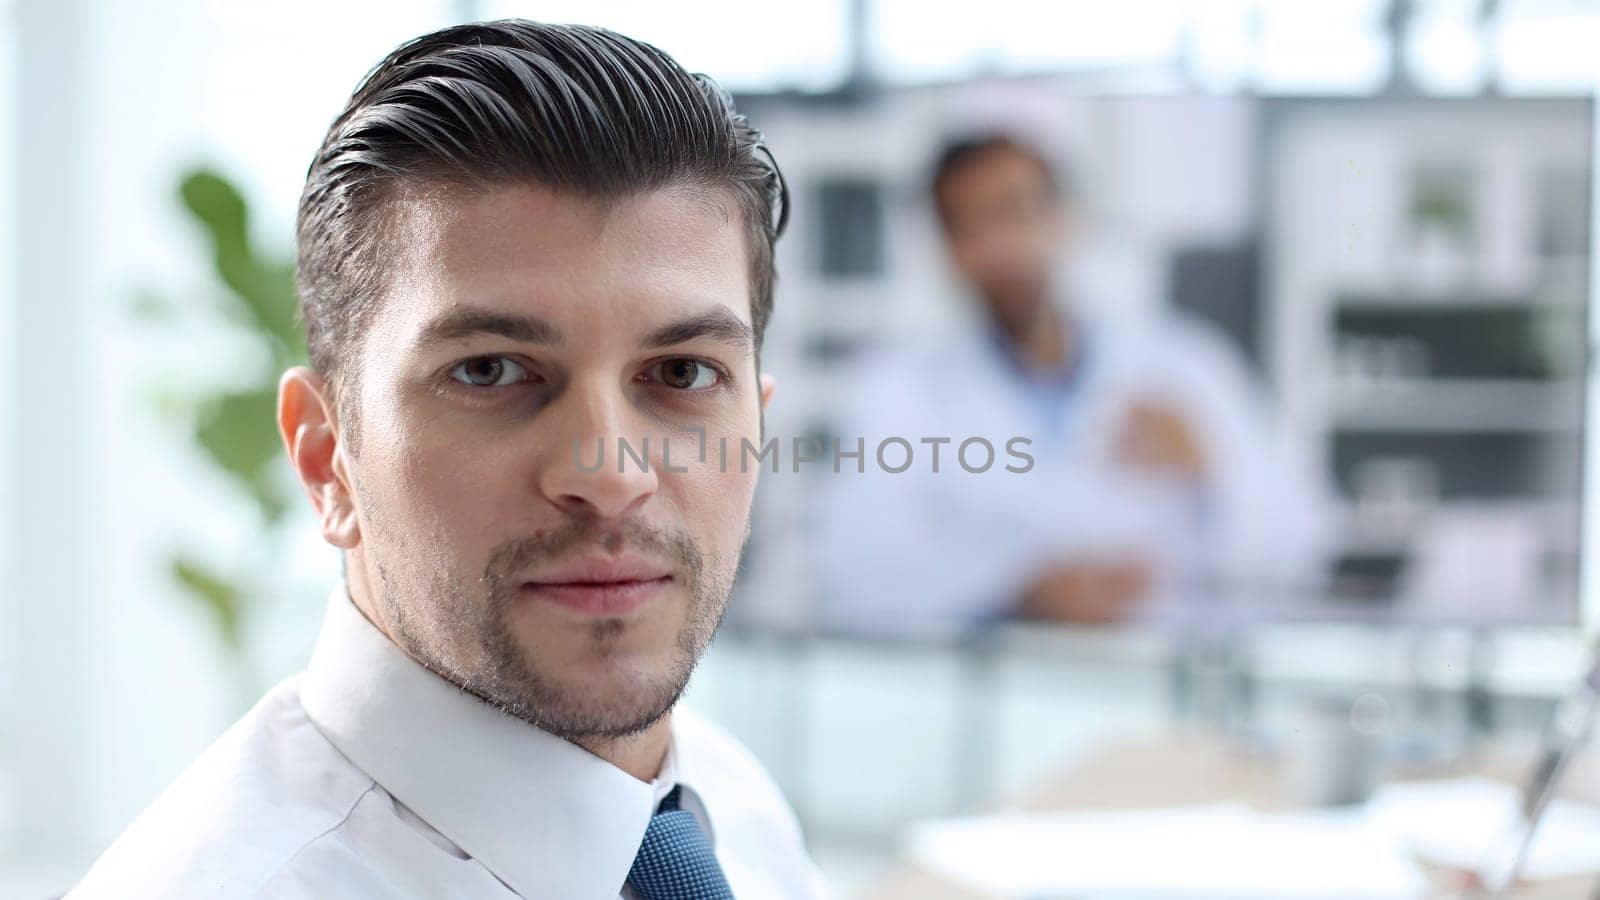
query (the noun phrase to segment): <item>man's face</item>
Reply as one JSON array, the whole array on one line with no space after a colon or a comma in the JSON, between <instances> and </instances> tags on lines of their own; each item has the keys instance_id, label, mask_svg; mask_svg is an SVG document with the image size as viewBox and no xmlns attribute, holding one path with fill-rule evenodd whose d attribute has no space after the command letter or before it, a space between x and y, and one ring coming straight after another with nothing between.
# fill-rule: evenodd
<instances>
[{"instance_id":1,"label":"man's face","mask_svg":"<svg viewBox=\"0 0 1600 900\"><path fill-rule=\"evenodd\" d=\"M344 436L359 542L349 550L353 582L364 580L378 624L413 656L457 683L554 733L574 739L616 737L644 729L671 708L720 620L746 536L757 467L718 466L717 440L757 442L764 392L758 380L751 329L748 251L732 195L674 187L604 202L525 184L472 193L442 190L404 202L395 223L392 284L360 348L356 434ZM700 428L709 448L701 462Z\"/></svg>"},{"instance_id":2,"label":"man's face","mask_svg":"<svg viewBox=\"0 0 1600 900\"><path fill-rule=\"evenodd\" d=\"M956 271L971 284L996 317L1009 321L1023 321L1049 293L1050 273L1063 247L1066 225L1062 205L1037 161L1008 147L989 149L956 168L940 187L947 249Z\"/></svg>"}]
</instances>

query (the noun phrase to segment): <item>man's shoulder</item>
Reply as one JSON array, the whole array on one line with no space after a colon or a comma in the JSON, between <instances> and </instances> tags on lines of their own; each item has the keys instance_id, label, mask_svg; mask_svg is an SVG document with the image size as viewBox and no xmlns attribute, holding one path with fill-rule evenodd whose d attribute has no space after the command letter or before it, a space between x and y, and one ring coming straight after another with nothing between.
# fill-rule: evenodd
<instances>
[{"instance_id":1,"label":"man's shoulder","mask_svg":"<svg viewBox=\"0 0 1600 900\"><path fill-rule=\"evenodd\" d=\"M847 444L864 437L869 459L879 440L895 435L904 436L915 442L919 432L938 428L947 421L952 404L960 405L953 389L982 379L994 368L981 334L959 332L910 336L863 350L850 362L846 375L850 388L840 409L846 427L840 436Z\"/></svg>"},{"instance_id":2,"label":"man's shoulder","mask_svg":"<svg viewBox=\"0 0 1600 900\"><path fill-rule=\"evenodd\" d=\"M992 351L987 332L975 326L904 336L889 342L877 344L864 351L858 362L861 371L875 376L912 379L923 385L930 369L947 373L953 364L980 365L989 358Z\"/></svg>"},{"instance_id":3,"label":"man's shoulder","mask_svg":"<svg viewBox=\"0 0 1600 900\"><path fill-rule=\"evenodd\" d=\"M69 896L75 900L117 897L242 898L273 896L269 889L301 854L336 831L373 787L372 780L340 754L307 717L299 699L298 679L290 679L272 690L201 755L113 842Z\"/></svg>"},{"instance_id":4,"label":"man's shoulder","mask_svg":"<svg viewBox=\"0 0 1600 900\"><path fill-rule=\"evenodd\" d=\"M1167 363L1183 369L1197 364L1242 364L1244 353L1237 340L1216 324L1193 313L1177 310L1167 310L1159 313L1136 315L1109 315L1089 318L1086 324L1093 341L1104 345L1120 358L1138 360L1147 364Z\"/></svg>"}]
</instances>

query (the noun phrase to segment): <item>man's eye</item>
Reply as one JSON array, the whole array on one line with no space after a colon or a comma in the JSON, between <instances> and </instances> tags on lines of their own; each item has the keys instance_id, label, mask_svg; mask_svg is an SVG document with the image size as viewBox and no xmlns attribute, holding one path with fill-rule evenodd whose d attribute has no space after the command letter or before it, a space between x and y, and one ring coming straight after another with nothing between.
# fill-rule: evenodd
<instances>
[{"instance_id":1,"label":"man's eye","mask_svg":"<svg viewBox=\"0 0 1600 900\"><path fill-rule=\"evenodd\" d=\"M656 364L657 379L671 388L681 390L704 390L716 386L719 381L719 372L711 366L693 359L683 358L668 360Z\"/></svg>"},{"instance_id":2,"label":"man's eye","mask_svg":"<svg viewBox=\"0 0 1600 900\"><path fill-rule=\"evenodd\" d=\"M525 368L516 362L505 357L495 356L485 356L464 361L451 369L450 376L458 382L476 387L500 387L528 380L529 375Z\"/></svg>"}]
</instances>

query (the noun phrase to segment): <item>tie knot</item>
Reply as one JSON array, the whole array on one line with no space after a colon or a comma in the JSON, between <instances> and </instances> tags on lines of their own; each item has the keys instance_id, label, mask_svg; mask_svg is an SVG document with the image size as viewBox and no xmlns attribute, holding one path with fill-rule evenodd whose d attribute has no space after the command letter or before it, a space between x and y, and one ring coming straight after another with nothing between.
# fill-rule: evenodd
<instances>
[{"instance_id":1,"label":"tie knot","mask_svg":"<svg viewBox=\"0 0 1600 900\"><path fill-rule=\"evenodd\" d=\"M733 895L717 860L709 840L694 814L680 808L681 786L675 786L663 800L651 819L628 877L628 882L643 900L733 900Z\"/></svg>"},{"instance_id":2,"label":"tie knot","mask_svg":"<svg viewBox=\"0 0 1600 900\"><path fill-rule=\"evenodd\" d=\"M682 787L681 785L675 785L663 798L657 809L657 813L671 811L680 809L680 802Z\"/></svg>"}]
</instances>

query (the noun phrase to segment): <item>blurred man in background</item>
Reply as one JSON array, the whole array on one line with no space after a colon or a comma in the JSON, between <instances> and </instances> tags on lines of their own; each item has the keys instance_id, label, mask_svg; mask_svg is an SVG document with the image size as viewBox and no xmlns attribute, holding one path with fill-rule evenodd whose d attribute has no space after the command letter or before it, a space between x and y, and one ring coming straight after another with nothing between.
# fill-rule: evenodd
<instances>
[{"instance_id":1,"label":"blurred man in background","mask_svg":"<svg viewBox=\"0 0 1600 900\"><path fill-rule=\"evenodd\" d=\"M844 442L898 434L908 439L984 437L998 445L1017 435L1028 438L1035 465L1028 472L971 474L957 467L840 475L823 501L820 568L829 619L848 628L891 631L950 630L1006 616L1098 623L1120 622L1177 599L1198 584L1288 584L1317 576L1323 540L1321 489L1274 429L1267 402L1235 349L1219 333L1169 312L1150 322L1112 314L1122 297L1069 296L1061 270L1070 257L1076 210L1061 179L1043 153L1011 136L994 134L950 143L938 157L930 187L949 261L980 307L980 327L934 346L899 347L869 366L839 431Z\"/></svg>"}]
</instances>

